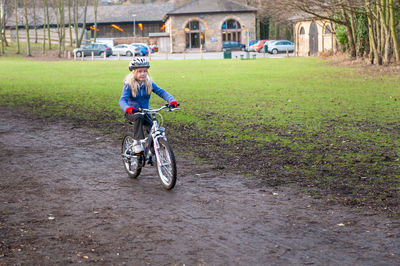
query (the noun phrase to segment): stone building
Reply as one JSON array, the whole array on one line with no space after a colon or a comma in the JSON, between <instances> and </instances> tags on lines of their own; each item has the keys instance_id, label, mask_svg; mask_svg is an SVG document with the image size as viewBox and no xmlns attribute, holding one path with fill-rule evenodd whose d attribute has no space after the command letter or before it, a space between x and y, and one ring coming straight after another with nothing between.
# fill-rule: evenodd
<instances>
[{"instance_id":1,"label":"stone building","mask_svg":"<svg viewBox=\"0 0 400 266\"><path fill-rule=\"evenodd\" d=\"M198 51L201 49L204 51L222 51L222 41L236 41L246 44L250 39L254 39L256 35L256 9L233 1L221 0L195 0L167 13L165 18L166 32L169 33L170 52Z\"/></svg>"},{"instance_id":2,"label":"stone building","mask_svg":"<svg viewBox=\"0 0 400 266\"><path fill-rule=\"evenodd\" d=\"M332 29L332 22L326 20L296 17L295 16L292 20L294 24L294 31L295 53L296 56L316 56L322 53L337 52L337 47L335 35Z\"/></svg>"}]
</instances>

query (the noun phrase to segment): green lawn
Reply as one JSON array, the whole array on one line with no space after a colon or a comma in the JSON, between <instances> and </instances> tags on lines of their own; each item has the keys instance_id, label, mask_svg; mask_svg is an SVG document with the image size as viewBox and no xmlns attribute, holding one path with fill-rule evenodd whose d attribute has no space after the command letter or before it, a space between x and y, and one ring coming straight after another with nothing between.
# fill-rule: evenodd
<instances>
[{"instance_id":1,"label":"green lawn","mask_svg":"<svg viewBox=\"0 0 400 266\"><path fill-rule=\"evenodd\" d=\"M363 73L355 68L333 66L322 60L314 58L286 58L285 59L221 60L151 61L150 73L157 84L170 92L181 104L182 112L164 115L171 128L175 128L178 136L188 142L192 141L193 145L187 145L188 151L207 153L206 158L211 159L220 156L226 164L243 171L256 171L262 178L279 183L298 182L314 194L318 191L330 195L340 195L340 199L347 203L361 205L371 202L379 202L378 207L394 208L393 204L398 204L400 187L400 127L398 122L400 115L400 77L392 75ZM0 58L0 104L14 106L46 116L64 117L86 121L100 121L107 123L123 122L123 116L118 103L123 79L127 73L127 61L43 62L31 61L13 57ZM152 96L152 106L156 107L163 102L156 96ZM224 149L216 153L211 150Z\"/></svg>"}]
</instances>

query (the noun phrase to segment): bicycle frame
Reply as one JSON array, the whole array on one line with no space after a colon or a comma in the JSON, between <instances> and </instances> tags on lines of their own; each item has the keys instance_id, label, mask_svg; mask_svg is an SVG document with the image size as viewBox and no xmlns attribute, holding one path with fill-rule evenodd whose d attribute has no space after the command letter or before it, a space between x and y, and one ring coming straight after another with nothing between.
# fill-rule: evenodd
<instances>
[{"instance_id":1,"label":"bicycle frame","mask_svg":"<svg viewBox=\"0 0 400 266\"><path fill-rule=\"evenodd\" d=\"M148 114L150 115L153 123L150 131L148 135L147 140L144 146L144 152L145 160L143 160L143 167L146 161L151 161L153 156L158 153L159 147L159 139L162 138L165 140L167 140L165 133L165 128L159 126L156 115L158 114L163 119L161 114L159 114L160 111L167 108L171 111L180 110L180 108L171 108L168 104L157 109L140 109L137 113L145 115ZM155 156L157 161L159 160L159 156ZM153 147L154 153L152 150Z\"/></svg>"}]
</instances>

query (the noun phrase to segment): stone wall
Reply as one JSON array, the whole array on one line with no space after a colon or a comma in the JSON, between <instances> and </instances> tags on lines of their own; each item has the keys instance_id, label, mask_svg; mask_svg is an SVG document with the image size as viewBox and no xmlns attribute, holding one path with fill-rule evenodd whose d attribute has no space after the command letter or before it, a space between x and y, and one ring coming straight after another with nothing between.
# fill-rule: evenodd
<instances>
[{"instance_id":1,"label":"stone wall","mask_svg":"<svg viewBox=\"0 0 400 266\"><path fill-rule=\"evenodd\" d=\"M166 31L170 33L170 43L171 53L181 52L185 52L186 48L185 32L184 29L187 24L190 20L197 20L203 23L205 35L205 47L203 47L203 51L222 51L222 24L229 19L234 19L238 21L242 27L241 38L241 42L246 45L247 41L247 34L248 30L252 39L255 35L255 13L245 12L247 13L223 14L188 15L170 16L166 22Z\"/></svg>"}]
</instances>

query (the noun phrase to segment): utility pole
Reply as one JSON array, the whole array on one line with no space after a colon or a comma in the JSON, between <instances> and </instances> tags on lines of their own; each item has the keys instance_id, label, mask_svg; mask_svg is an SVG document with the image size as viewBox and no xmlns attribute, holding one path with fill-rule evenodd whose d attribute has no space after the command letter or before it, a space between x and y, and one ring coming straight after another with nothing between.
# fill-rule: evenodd
<instances>
[{"instance_id":1,"label":"utility pole","mask_svg":"<svg viewBox=\"0 0 400 266\"><path fill-rule=\"evenodd\" d=\"M133 37L135 43L136 40L136 14L131 15L133 16Z\"/></svg>"}]
</instances>

